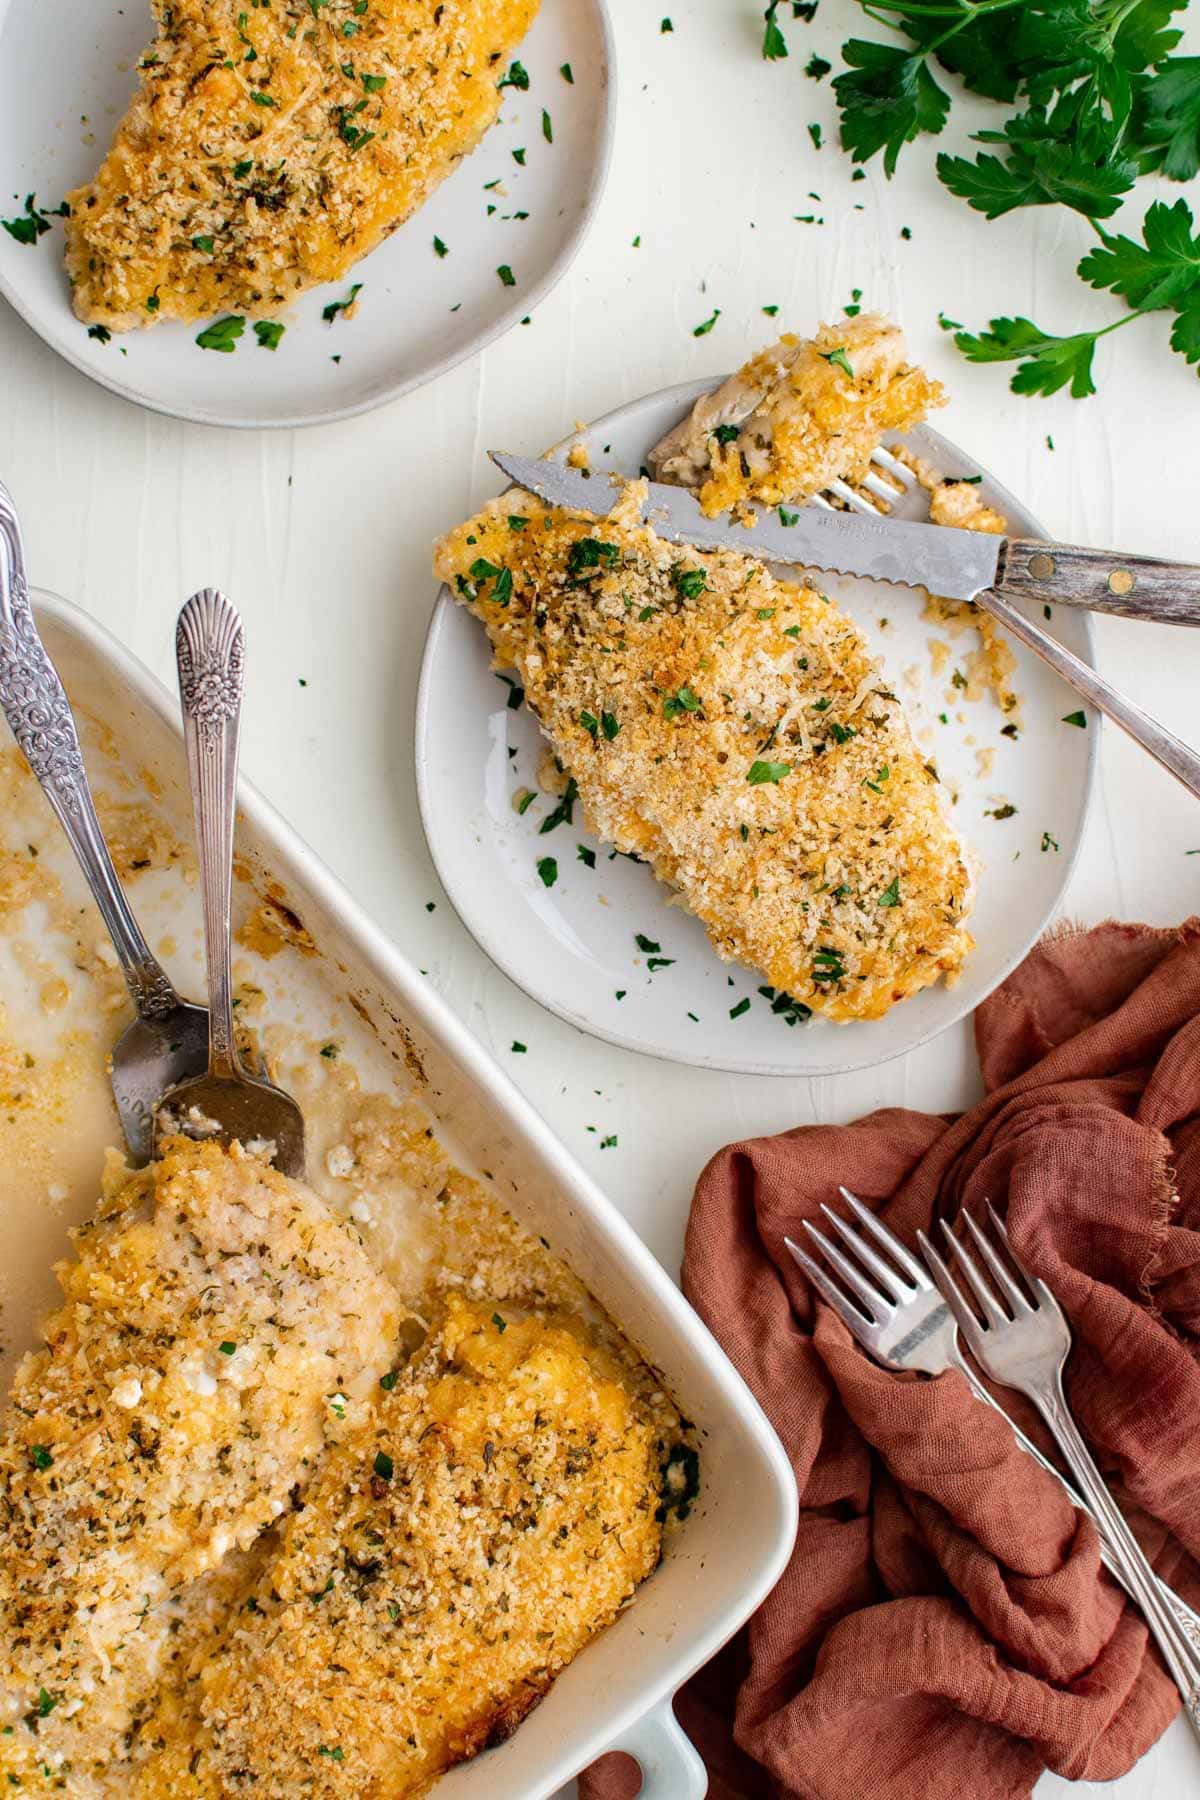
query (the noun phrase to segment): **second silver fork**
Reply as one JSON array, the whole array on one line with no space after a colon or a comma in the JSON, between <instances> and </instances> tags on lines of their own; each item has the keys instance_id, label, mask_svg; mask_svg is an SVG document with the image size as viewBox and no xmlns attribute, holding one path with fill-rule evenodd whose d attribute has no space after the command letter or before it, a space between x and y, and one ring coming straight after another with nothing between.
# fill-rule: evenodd
<instances>
[{"instance_id":1,"label":"second silver fork","mask_svg":"<svg viewBox=\"0 0 1200 1800\"><path fill-rule=\"evenodd\" d=\"M823 1204L821 1212L846 1247L844 1251L811 1221L802 1221L806 1232L845 1287L792 1239L785 1239L786 1248L863 1348L882 1366L896 1371L914 1369L931 1375L956 1370L963 1375L975 1396L1003 1418L1021 1447L1060 1484L1075 1507L1088 1513L1099 1530L1101 1561L1134 1598L1120 1559L1110 1547L1102 1520L995 1399L962 1352L954 1313L920 1261L853 1193L843 1186L839 1191L861 1227L860 1231ZM1200 1618L1168 1584L1155 1576L1159 1591L1187 1638L1200 1650Z\"/></svg>"}]
</instances>

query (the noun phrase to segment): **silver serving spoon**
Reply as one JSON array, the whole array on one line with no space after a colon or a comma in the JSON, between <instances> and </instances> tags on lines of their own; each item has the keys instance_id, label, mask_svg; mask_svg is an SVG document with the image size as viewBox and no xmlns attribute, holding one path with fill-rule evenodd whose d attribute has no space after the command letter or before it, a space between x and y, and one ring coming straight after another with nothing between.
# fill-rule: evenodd
<instances>
[{"instance_id":1,"label":"silver serving spoon","mask_svg":"<svg viewBox=\"0 0 1200 1800\"><path fill-rule=\"evenodd\" d=\"M267 1155L284 1174L302 1179L305 1172L304 1118L297 1103L283 1090L246 1072L238 1052L233 1025L231 907L237 771L244 674L244 640L240 615L218 590L204 588L187 601L177 623L176 652L186 748L195 819L204 922L209 995L208 1071L163 1093L153 1120L156 1149L170 1132L239 1143Z\"/></svg>"},{"instance_id":2,"label":"silver serving spoon","mask_svg":"<svg viewBox=\"0 0 1200 1800\"><path fill-rule=\"evenodd\" d=\"M133 1164L142 1165L151 1157L154 1108L162 1091L200 1072L207 1062L208 1014L204 1007L182 1000L145 940L122 889L100 827L87 778L77 729L63 685L40 639L30 606L22 540L12 497L0 483L0 704L19 746L65 832L112 941L137 1015L118 1039L111 1056L111 1082L119 1119Z\"/></svg>"}]
</instances>

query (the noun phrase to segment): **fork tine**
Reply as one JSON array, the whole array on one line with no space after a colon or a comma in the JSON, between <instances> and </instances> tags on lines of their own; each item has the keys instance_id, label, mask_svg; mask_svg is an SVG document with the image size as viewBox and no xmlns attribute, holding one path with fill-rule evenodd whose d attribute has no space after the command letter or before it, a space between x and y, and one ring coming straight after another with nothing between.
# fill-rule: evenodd
<instances>
[{"instance_id":1,"label":"fork tine","mask_svg":"<svg viewBox=\"0 0 1200 1800\"><path fill-rule=\"evenodd\" d=\"M1004 1222L1000 1219L989 1199L986 1203L992 1227L1015 1267L1022 1277L1033 1297L1033 1309L1038 1310L1045 1305L1065 1318L1057 1298L1047 1284L1032 1272L1013 1248Z\"/></svg>"},{"instance_id":2,"label":"fork tine","mask_svg":"<svg viewBox=\"0 0 1200 1800\"><path fill-rule=\"evenodd\" d=\"M861 485L890 505L902 497L906 490L895 482L890 482L875 474L869 473L862 478Z\"/></svg>"},{"instance_id":3,"label":"fork tine","mask_svg":"<svg viewBox=\"0 0 1200 1800\"><path fill-rule=\"evenodd\" d=\"M989 1323L994 1326L1001 1326L1009 1322L1009 1316L1004 1313L984 1276L961 1241L952 1233L946 1220L942 1218L940 1225L947 1244L956 1262L968 1281L981 1309Z\"/></svg>"},{"instance_id":4,"label":"fork tine","mask_svg":"<svg viewBox=\"0 0 1200 1800\"><path fill-rule=\"evenodd\" d=\"M868 1317L880 1323L894 1310L892 1303L868 1282L856 1265L849 1260L833 1242L829 1239L811 1221L803 1220L804 1229L817 1244L828 1261L859 1300Z\"/></svg>"},{"instance_id":5,"label":"fork tine","mask_svg":"<svg viewBox=\"0 0 1200 1800\"><path fill-rule=\"evenodd\" d=\"M823 1298L836 1312L854 1336L867 1347L874 1328L874 1322L866 1318L842 1292L823 1269L794 1240L784 1237L785 1247Z\"/></svg>"},{"instance_id":6,"label":"fork tine","mask_svg":"<svg viewBox=\"0 0 1200 1800\"><path fill-rule=\"evenodd\" d=\"M844 1186L839 1186L839 1192L860 1222L876 1239L917 1287L927 1290L930 1285L928 1273L897 1236L888 1229L862 1202L858 1197Z\"/></svg>"},{"instance_id":7,"label":"fork tine","mask_svg":"<svg viewBox=\"0 0 1200 1800\"><path fill-rule=\"evenodd\" d=\"M830 1223L862 1264L876 1279L893 1300L899 1303L908 1297L911 1291L896 1270L880 1257L854 1227L822 1203L821 1209Z\"/></svg>"},{"instance_id":8,"label":"fork tine","mask_svg":"<svg viewBox=\"0 0 1200 1800\"><path fill-rule=\"evenodd\" d=\"M841 479L835 479L829 483L827 491L832 493L848 507L858 512L878 516L878 509L872 503Z\"/></svg>"},{"instance_id":9,"label":"fork tine","mask_svg":"<svg viewBox=\"0 0 1200 1800\"><path fill-rule=\"evenodd\" d=\"M991 1273L1001 1290L1014 1316L1033 1311L1031 1305L967 1209L962 1207L961 1215L978 1250L986 1262Z\"/></svg>"},{"instance_id":10,"label":"fork tine","mask_svg":"<svg viewBox=\"0 0 1200 1800\"><path fill-rule=\"evenodd\" d=\"M936 1285L954 1316L959 1329L970 1348L979 1355L983 1347L984 1331L974 1313L966 1303L958 1286L948 1267L924 1230L918 1229L917 1238Z\"/></svg>"},{"instance_id":11,"label":"fork tine","mask_svg":"<svg viewBox=\"0 0 1200 1800\"><path fill-rule=\"evenodd\" d=\"M882 445L878 445L871 453L871 460L907 487L911 486L916 478L911 470Z\"/></svg>"}]
</instances>

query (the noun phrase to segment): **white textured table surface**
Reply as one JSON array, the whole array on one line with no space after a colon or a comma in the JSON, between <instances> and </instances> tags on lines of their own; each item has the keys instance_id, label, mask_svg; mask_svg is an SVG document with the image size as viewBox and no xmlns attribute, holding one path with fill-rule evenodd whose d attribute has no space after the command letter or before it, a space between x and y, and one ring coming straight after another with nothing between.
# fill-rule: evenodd
<instances>
[{"instance_id":1,"label":"white textured table surface","mask_svg":"<svg viewBox=\"0 0 1200 1800\"><path fill-rule=\"evenodd\" d=\"M915 355L952 386L953 404L938 423L978 454L1063 538L1188 557L1200 552L1190 461L1199 393L1195 375L1167 351L1162 320L1141 320L1100 347L1098 399L1033 401L1010 396L1002 372L965 366L937 326L938 309L977 328L994 312L1026 313L1051 330L1068 331L1113 312L1072 277L1085 226L1027 212L988 226L938 188L927 143L907 152L892 184L874 163L860 184L836 147L831 91L802 74L810 46L830 56L862 19L844 0L826 0L813 27L791 25L792 59L774 66L760 61L761 6L748 0L689 0L664 36L647 5L615 0L620 54L617 152L601 216L574 269L527 326L418 394L356 422L303 433L234 434L159 419L116 400L58 361L0 304L0 472L22 508L33 579L85 605L167 680L175 610L195 586L221 584L245 613L251 666L243 765L461 1013L674 1272L693 1179L707 1156L727 1140L899 1103L944 1111L970 1099L978 1081L966 1026L900 1062L855 1077L799 1081L736 1077L651 1062L588 1039L540 1010L484 960L439 892L416 817L411 714L430 601L429 540L495 488L482 448L497 443L536 452L573 426L649 389L731 366L767 334L762 304L779 304L779 322L803 330L836 313L854 289L904 322ZM1066 908L1071 916L1177 922L1196 907L1200 813L1187 795L1114 730L1103 744L1103 780ZM1097 623L1101 667L1180 735L1199 745L1200 636L1121 621ZM1179 1724L1137 1770L1106 1793L1130 1800L1170 1800L1200 1787L1200 1755ZM964 139L983 111L962 102L946 142ZM717 306L722 316L708 337L691 332ZM807 123L821 121L827 148L813 149ZM1038 1795L1069 1790L1047 1777ZM824 225L794 222L814 209Z\"/></svg>"}]
</instances>

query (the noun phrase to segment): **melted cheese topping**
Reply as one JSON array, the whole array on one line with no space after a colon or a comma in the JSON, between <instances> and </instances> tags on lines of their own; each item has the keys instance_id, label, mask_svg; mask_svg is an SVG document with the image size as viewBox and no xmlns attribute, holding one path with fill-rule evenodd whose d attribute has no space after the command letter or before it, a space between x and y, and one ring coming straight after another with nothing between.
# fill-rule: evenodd
<instances>
[{"instance_id":1,"label":"melted cheese topping","mask_svg":"<svg viewBox=\"0 0 1200 1800\"><path fill-rule=\"evenodd\" d=\"M577 790L593 828L622 851L643 857L704 923L719 955L759 968L776 988L835 1019L879 1017L897 1000L957 971L972 944L964 925L972 886L963 850L940 810L936 772L915 747L903 712L853 623L826 596L776 578L741 553L680 550L633 521L643 490L631 483L626 504L604 519L548 508L520 491L494 501L439 545L435 569L488 629L500 665L517 667L530 705Z\"/></svg>"},{"instance_id":2,"label":"melted cheese topping","mask_svg":"<svg viewBox=\"0 0 1200 1800\"><path fill-rule=\"evenodd\" d=\"M315 284L338 279L417 209L492 124L500 106L497 81L537 11L536 0L284 0L154 0L159 34L139 66L140 86L95 179L68 196L67 265L79 318L122 331L170 317L193 321L223 310L259 315L284 306Z\"/></svg>"}]
</instances>

